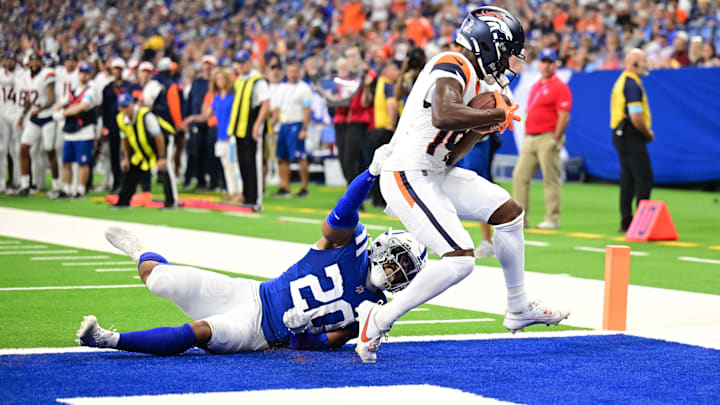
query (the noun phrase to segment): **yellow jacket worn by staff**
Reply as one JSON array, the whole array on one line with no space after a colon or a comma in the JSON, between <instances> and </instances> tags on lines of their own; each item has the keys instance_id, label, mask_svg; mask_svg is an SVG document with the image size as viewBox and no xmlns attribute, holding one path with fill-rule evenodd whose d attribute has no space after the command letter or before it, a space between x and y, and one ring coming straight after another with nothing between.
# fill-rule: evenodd
<instances>
[{"instance_id":1,"label":"yellow jacket worn by staff","mask_svg":"<svg viewBox=\"0 0 720 405\"><path fill-rule=\"evenodd\" d=\"M157 154L155 148L155 143L151 135L149 138L145 127L145 116L151 110L146 107L141 107L137 110L135 123L128 125L125 120L125 115L121 112L117 114L116 119L118 127L125 134L132 151L130 158L130 163L135 166L139 166L143 171L147 171L157 166ZM174 128L166 121L159 117L156 117L161 128L171 134L174 134Z\"/></svg>"},{"instance_id":2,"label":"yellow jacket worn by staff","mask_svg":"<svg viewBox=\"0 0 720 405\"><path fill-rule=\"evenodd\" d=\"M645 123L647 128L651 128L651 115L647 97L642 84L640 77L633 72L624 71L615 83L612 90L611 97L611 121L610 125L612 129L616 129L622 124L624 120L629 119L629 114L632 113L633 107L641 107ZM626 94L636 94L641 94L641 97L634 97L634 99L628 100Z\"/></svg>"},{"instance_id":3,"label":"yellow jacket worn by staff","mask_svg":"<svg viewBox=\"0 0 720 405\"><path fill-rule=\"evenodd\" d=\"M246 137L254 124L261 107L252 108L252 95L255 84L258 80L265 80L261 74L256 74L246 79L238 78L234 84L234 99L231 112L231 119L227 131L228 135L240 138Z\"/></svg>"}]
</instances>

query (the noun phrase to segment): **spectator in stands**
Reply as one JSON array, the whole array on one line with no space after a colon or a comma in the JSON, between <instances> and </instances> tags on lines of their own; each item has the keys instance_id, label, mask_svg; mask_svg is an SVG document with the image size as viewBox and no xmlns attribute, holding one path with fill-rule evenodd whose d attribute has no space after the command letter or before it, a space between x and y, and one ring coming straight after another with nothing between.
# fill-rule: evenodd
<instances>
[{"instance_id":1,"label":"spectator in stands","mask_svg":"<svg viewBox=\"0 0 720 405\"><path fill-rule=\"evenodd\" d=\"M228 71L221 68L213 72L208 94L213 95L211 104L204 104L201 114L188 116L184 121L184 126L205 122L215 117L217 130L217 140L214 144L214 154L221 162L228 194L227 201L234 203L239 203L243 201L243 197L240 192L239 173L239 165L235 158L236 136L228 136L228 127L234 102L234 95L232 91L232 82Z\"/></svg>"},{"instance_id":2,"label":"spectator in stands","mask_svg":"<svg viewBox=\"0 0 720 405\"><path fill-rule=\"evenodd\" d=\"M698 63L698 66L703 67L716 67L720 66L720 58L718 58L716 51L715 46L712 42L708 41L703 45L702 52L702 56Z\"/></svg>"},{"instance_id":3,"label":"spectator in stands","mask_svg":"<svg viewBox=\"0 0 720 405\"><path fill-rule=\"evenodd\" d=\"M276 153L279 161L280 188L274 196L279 197L290 197L290 162L298 162L301 182L301 188L296 197L309 197L308 187L309 179L309 172L307 155L305 149L305 141L311 116L312 91L307 83L300 80L300 64L292 59L287 65L286 75L288 81L280 87L283 97L279 105L279 116L280 126Z\"/></svg>"},{"instance_id":4,"label":"spectator in stands","mask_svg":"<svg viewBox=\"0 0 720 405\"><path fill-rule=\"evenodd\" d=\"M675 33L673 45L672 47L673 51L669 61L669 67L674 68L679 68L684 67L690 65L690 61L688 51L688 34L683 31Z\"/></svg>"},{"instance_id":5,"label":"spectator in stands","mask_svg":"<svg viewBox=\"0 0 720 405\"><path fill-rule=\"evenodd\" d=\"M513 172L513 196L525 210L525 225L529 226L528 220L530 183L539 166L542 171L545 195L546 211L544 220L536 226L540 229L559 229L562 198L562 185L560 153L565 142L565 131L569 122L572 103L572 95L568 86L555 73L557 65L557 53L549 48L545 48L540 53L538 65L542 78L532 86L528 98L525 136L516 167Z\"/></svg>"},{"instance_id":6,"label":"spectator in stands","mask_svg":"<svg viewBox=\"0 0 720 405\"><path fill-rule=\"evenodd\" d=\"M626 232L633 220L632 203L635 198L638 204L640 200L650 198L653 177L652 170L646 144L656 139L651 128L651 116L647 97L642 86L641 77L648 75L648 62L645 53L638 49L633 49L625 57L625 69L615 83L611 95L611 126L613 133L612 139L619 156L620 166L620 209L621 219L620 232Z\"/></svg>"},{"instance_id":7,"label":"spectator in stands","mask_svg":"<svg viewBox=\"0 0 720 405\"><path fill-rule=\"evenodd\" d=\"M235 136L238 163L243 185L243 202L257 210L261 209L262 193L262 140L266 125L266 121L270 112L270 95L267 81L261 73L253 68L253 62L248 51L242 50L235 55L234 69L237 76L233 85L234 97L228 129L228 135Z\"/></svg>"},{"instance_id":8,"label":"spectator in stands","mask_svg":"<svg viewBox=\"0 0 720 405\"><path fill-rule=\"evenodd\" d=\"M702 57L702 52L703 42L702 37L698 36L694 36L690 39L690 43L689 47L688 52L689 65L694 66L698 65Z\"/></svg>"}]
</instances>

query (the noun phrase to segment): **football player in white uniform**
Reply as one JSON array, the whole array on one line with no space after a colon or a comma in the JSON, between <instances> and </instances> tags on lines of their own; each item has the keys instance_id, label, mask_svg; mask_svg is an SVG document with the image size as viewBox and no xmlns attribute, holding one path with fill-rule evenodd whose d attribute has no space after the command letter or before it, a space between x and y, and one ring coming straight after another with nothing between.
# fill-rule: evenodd
<instances>
[{"instance_id":1,"label":"football player in white uniform","mask_svg":"<svg viewBox=\"0 0 720 405\"><path fill-rule=\"evenodd\" d=\"M17 127L23 129L21 140L21 165L20 190L17 195L28 196L30 187L30 146L41 144L42 148L47 154L52 174L52 192L58 192L60 187L59 171L55 147L56 141L56 133L52 115L52 108L56 101L55 92L55 72L51 69L43 68L41 56L34 52L29 57L28 65L29 70L24 76L20 89L18 103L24 107L20 117L18 118ZM44 182L44 178L39 178L34 180L39 187Z\"/></svg>"},{"instance_id":2,"label":"football player in white uniform","mask_svg":"<svg viewBox=\"0 0 720 405\"><path fill-rule=\"evenodd\" d=\"M5 192L6 188L5 178L8 165L7 155L11 158L13 165L13 172L10 177L17 181L19 174L19 132L17 129L16 124L21 112L21 108L17 105L18 93L16 86L16 82L18 78L22 73L22 69L17 64L16 56L12 54L8 54L5 58L4 68L0 69L0 192Z\"/></svg>"},{"instance_id":3,"label":"football player in white uniform","mask_svg":"<svg viewBox=\"0 0 720 405\"><path fill-rule=\"evenodd\" d=\"M504 327L513 332L535 323L556 324L567 317L568 312L543 308L538 301L530 302L524 289L524 255L523 210L505 190L471 171L451 166L465 155L483 134L472 129L484 127L484 132L503 131L521 118L513 114L518 105L507 106L499 91L495 90L496 108L479 110L467 106L468 102L481 91L481 81L489 76L504 88L509 82L505 74L512 56L523 57L524 33L520 22L505 10L494 7L482 7L469 13L462 24L456 41L463 47L462 52L444 52L431 59L424 67L410 93L391 143L385 147L386 160L382 163L377 160L383 154L378 152L371 166L382 164L380 188L387 201L387 213L400 219L413 236L443 258L437 263L428 265L405 290L397 294L390 303L384 305L365 301L358 308L361 332L356 351L363 361L374 361L381 338L399 317L443 292L469 275L475 265L472 239L461 223L461 219L485 222L495 226L494 243L496 255L503 269L508 293Z\"/></svg>"}]
</instances>

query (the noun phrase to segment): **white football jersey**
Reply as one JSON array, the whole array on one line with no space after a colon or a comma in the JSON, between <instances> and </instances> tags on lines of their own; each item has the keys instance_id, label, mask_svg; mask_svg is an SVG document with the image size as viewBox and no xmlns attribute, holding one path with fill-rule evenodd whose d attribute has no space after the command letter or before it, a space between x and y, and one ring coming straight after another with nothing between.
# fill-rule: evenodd
<instances>
[{"instance_id":1,"label":"white football jersey","mask_svg":"<svg viewBox=\"0 0 720 405\"><path fill-rule=\"evenodd\" d=\"M0 69L0 118L6 118L14 122L18 119L23 109L18 104L18 96L19 90L18 81L23 73L22 69L18 66L15 70L11 72L6 69Z\"/></svg>"},{"instance_id":2,"label":"white football jersey","mask_svg":"<svg viewBox=\"0 0 720 405\"><path fill-rule=\"evenodd\" d=\"M80 85L79 76L79 71L77 68L71 72L67 72L63 66L58 66L55 70L56 77L55 88L57 104L60 103L64 104L68 102L70 93Z\"/></svg>"},{"instance_id":3,"label":"white football jersey","mask_svg":"<svg viewBox=\"0 0 720 405\"><path fill-rule=\"evenodd\" d=\"M383 166L383 170L395 171L406 170L421 170L440 171L445 170L447 160L455 145L462 137L465 131L443 131L433 126L431 105L437 80L441 78L452 78L458 81L463 89L463 102L466 104L481 91L481 83L470 61L460 53L444 52L433 57L424 67L413 86L406 102L396 130L392 139L393 150Z\"/></svg>"},{"instance_id":4,"label":"white football jersey","mask_svg":"<svg viewBox=\"0 0 720 405\"><path fill-rule=\"evenodd\" d=\"M24 106L27 100L32 104L32 109L41 107L46 104L48 99L47 86L55 83L55 74L53 69L43 68L33 77L29 69L22 73L19 83L18 105ZM47 118L52 116L52 108L47 108L38 114L37 118Z\"/></svg>"}]
</instances>

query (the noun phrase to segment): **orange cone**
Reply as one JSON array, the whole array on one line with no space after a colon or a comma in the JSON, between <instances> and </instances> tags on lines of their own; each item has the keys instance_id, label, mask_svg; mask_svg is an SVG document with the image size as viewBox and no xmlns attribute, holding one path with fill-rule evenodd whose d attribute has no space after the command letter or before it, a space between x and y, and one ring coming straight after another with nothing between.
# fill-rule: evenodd
<instances>
[{"instance_id":1,"label":"orange cone","mask_svg":"<svg viewBox=\"0 0 720 405\"><path fill-rule=\"evenodd\" d=\"M678 240L678 235L668 209L664 201L660 200L641 200L634 217L625 237L626 241L648 241L671 240Z\"/></svg>"}]
</instances>

